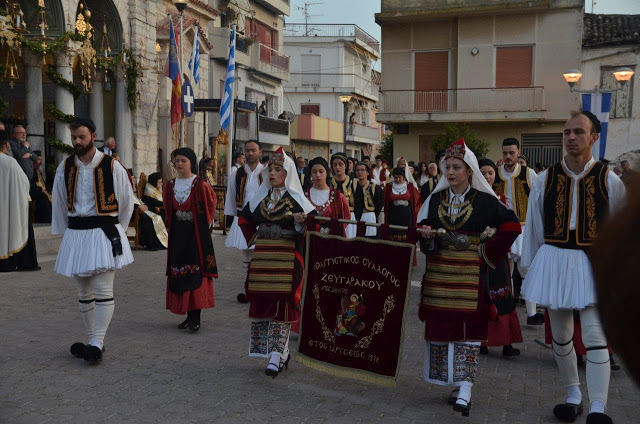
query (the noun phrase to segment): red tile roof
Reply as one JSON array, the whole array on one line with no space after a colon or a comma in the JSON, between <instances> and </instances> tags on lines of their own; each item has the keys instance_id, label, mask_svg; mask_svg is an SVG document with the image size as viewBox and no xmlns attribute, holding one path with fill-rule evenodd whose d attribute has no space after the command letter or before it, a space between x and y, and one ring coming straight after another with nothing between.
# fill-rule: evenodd
<instances>
[{"instance_id":1,"label":"red tile roof","mask_svg":"<svg viewBox=\"0 0 640 424\"><path fill-rule=\"evenodd\" d=\"M584 19L583 46L588 47L598 47L614 45L640 45L640 15L623 15L601 14L585 14Z\"/></svg>"}]
</instances>

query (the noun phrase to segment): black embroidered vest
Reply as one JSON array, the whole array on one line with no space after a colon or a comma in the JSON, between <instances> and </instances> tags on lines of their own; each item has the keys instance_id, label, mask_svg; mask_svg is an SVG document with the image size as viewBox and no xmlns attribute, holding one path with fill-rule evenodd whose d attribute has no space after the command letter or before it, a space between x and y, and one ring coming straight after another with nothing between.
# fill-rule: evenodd
<instances>
[{"instance_id":1,"label":"black embroidered vest","mask_svg":"<svg viewBox=\"0 0 640 424\"><path fill-rule=\"evenodd\" d=\"M115 195L113 177L113 173L114 159L108 155L104 155L99 164L94 169L94 193L97 215L108 215L118 211L118 203ZM75 200L78 174L78 168L75 162L75 156L70 156L65 160L64 175L67 194L67 206L69 212L73 212Z\"/></svg>"},{"instance_id":2,"label":"black embroidered vest","mask_svg":"<svg viewBox=\"0 0 640 424\"><path fill-rule=\"evenodd\" d=\"M359 184L357 179L354 179L352 185L354 207L350 209L355 210L355 194L361 190L362 190L363 194L363 212L375 212L375 201L374 203L376 185L370 181L366 189Z\"/></svg>"},{"instance_id":3,"label":"black embroidered vest","mask_svg":"<svg viewBox=\"0 0 640 424\"><path fill-rule=\"evenodd\" d=\"M529 174L528 167L521 165L519 174L511 177L513 180L511 197L513 200L513 209L518 217L521 224L525 224L528 205L528 200L531 187L531 183L528 176ZM502 166L498 170L497 180L495 183L495 190L498 195L503 195L507 196L508 178L502 176Z\"/></svg>"},{"instance_id":4,"label":"black embroidered vest","mask_svg":"<svg viewBox=\"0 0 640 424\"><path fill-rule=\"evenodd\" d=\"M595 242L604 219L608 213L608 201L607 178L609 169L600 162L595 162L587 173L579 179L577 186L577 203L576 226L575 230L570 230L570 225L573 191L573 181L561 161L548 169L546 176L543 215L545 243L561 248L585 250Z\"/></svg>"},{"instance_id":5,"label":"black embroidered vest","mask_svg":"<svg viewBox=\"0 0 640 424\"><path fill-rule=\"evenodd\" d=\"M236 204L239 209L243 208L244 204L244 200L247 182L249 176L245 170L244 165L237 170L235 178L236 188ZM259 184L262 184L262 174L259 172L258 177Z\"/></svg>"}]
</instances>

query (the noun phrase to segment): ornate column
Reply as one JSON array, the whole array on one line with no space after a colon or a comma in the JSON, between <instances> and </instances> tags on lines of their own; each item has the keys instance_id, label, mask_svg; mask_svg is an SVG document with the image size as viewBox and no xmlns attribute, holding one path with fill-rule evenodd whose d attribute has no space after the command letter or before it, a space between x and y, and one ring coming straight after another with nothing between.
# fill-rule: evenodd
<instances>
[{"instance_id":1,"label":"ornate column","mask_svg":"<svg viewBox=\"0 0 640 424\"><path fill-rule=\"evenodd\" d=\"M56 86L55 104L59 110L66 114L74 115L74 97L68 90L62 87ZM73 81L73 70L71 64L71 60L67 54L69 51L63 48L55 54L56 71L65 79L69 81ZM66 144L71 145L71 141L69 124L61 121L56 121L55 128L55 137ZM56 152L56 159L58 162L63 160L65 156L62 152Z\"/></svg>"},{"instance_id":2,"label":"ornate column","mask_svg":"<svg viewBox=\"0 0 640 424\"><path fill-rule=\"evenodd\" d=\"M106 136L104 132L104 112L103 107L104 71L98 71L92 83L92 93L88 96L89 106L89 116L96 126L97 140L105 140Z\"/></svg>"},{"instance_id":3,"label":"ornate column","mask_svg":"<svg viewBox=\"0 0 640 424\"><path fill-rule=\"evenodd\" d=\"M45 154L44 150L45 144L44 136L43 101L42 68L43 61L41 54L37 54L23 48L23 54L25 85L25 116L27 124L28 141L32 150L41 150L44 165Z\"/></svg>"},{"instance_id":4,"label":"ornate column","mask_svg":"<svg viewBox=\"0 0 640 424\"><path fill-rule=\"evenodd\" d=\"M122 164L128 169L133 167L133 150L132 127L131 113L127 99L127 90L126 71L123 66L118 66L115 75L116 82L115 87L115 137L117 145L116 150L120 157Z\"/></svg>"}]
</instances>

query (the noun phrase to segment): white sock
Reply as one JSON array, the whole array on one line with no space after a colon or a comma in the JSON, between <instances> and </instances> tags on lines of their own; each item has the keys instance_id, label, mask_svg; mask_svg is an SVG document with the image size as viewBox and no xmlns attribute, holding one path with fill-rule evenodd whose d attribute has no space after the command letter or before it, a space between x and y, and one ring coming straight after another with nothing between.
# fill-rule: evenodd
<instances>
[{"instance_id":1,"label":"white sock","mask_svg":"<svg viewBox=\"0 0 640 424\"><path fill-rule=\"evenodd\" d=\"M567 398L566 403L574 404L577 405L581 403L582 401L582 397L581 393L580 388L579 386L571 386L567 387Z\"/></svg>"},{"instance_id":2,"label":"white sock","mask_svg":"<svg viewBox=\"0 0 640 424\"><path fill-rule=\"evenodd\" d=\"M605 406L603 402L599 401L592 401L590 405L590 409L589 413L605 413Z\"/></svg>"},{"instance_id":3,"label":"white sock","mask_svg":"<svg viewBox=\"0 0 640 424\"><path fill-rule=\"evenodd\" d=\"M267 369L270 369L274 371L278 371L279 370L280 358L280 354L277 352L272 352L271 351L269 365L268 363Z\"/></svg>"},{"instance_id":4,"label":"white sock","mask_svg":"<svg viewBox=\"0 0 640 424\"><path fill-rule=\"evenodd\" d=\"M471 393L472 383L464 382L466 383L462 383L459 387L458 399L455 403L466 406L470 402L471 398Z\"/></svg>"},{"instance_id":5,"label":"white sock","mask_svg":"<svg viewBox=\"0 0 640 424\"><path fill-rule=\"evenodd\" d=\"M82 315L83 320L87 331L89 342L94 336L94 311L95 303L93 299L89 300L81 300L79 303L79 309Z\"/></svg>"},{"instance_id":6,"label":"white sock","mask_svg":"<svg viewBox=\"0 0 640 424\"><path fill-rule=\"evenodd\" d=\"M90 344L102 349L105 336L114 312L115 304L113 298L105 300L96 299L94 315L95 329L94 337L90 340Z\"/></svg>"},{"instance_id":7,"label":"white sock","mask_svg":"<svg viewBox=\"0 0 640 424\"><path fill-rule=\"evenodd\" d=\"M525 303L527 315L529 317L536 315L537 311L536 309L537 305L535 302L526 301L525 299Z\"/></svg>"}]
</instances>

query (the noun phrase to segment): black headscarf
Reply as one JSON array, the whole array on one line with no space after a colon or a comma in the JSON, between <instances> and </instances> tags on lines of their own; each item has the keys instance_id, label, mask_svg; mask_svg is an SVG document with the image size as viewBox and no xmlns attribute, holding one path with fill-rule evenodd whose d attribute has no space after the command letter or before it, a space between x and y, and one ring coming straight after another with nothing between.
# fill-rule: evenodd
<instances>
[{"instance_id":1,"label":"black headscarf","mask_svg":"<svg viewBox=\"0 0 640 424\"><path fill-rule=\"evenodd\" d=\"M332 167L332 165L335 159L338 159L344 162L346 168L345 171L345 173L348 169L348 165L349 161L346 155L347 154L341 153L343 152L339 152L332 155L330 161Z\"/></svg>"},{"instance_id":2,"label":"black headscarf","mask_svg":"<svg viewBox=\"0 0 640 424\"><path fill-rule=\"evenodd\" d=\"M162 174L158 172L157 172L150 174L147 179L147 182L150 184L154 187L158 186L157 185L158 180L162 179Z\"/></svg>"},{"instance_id":3,"label":"black headscarf","mask_svg":"<svg viewBox=\"0 0 640 424\"><path fill-rule=\"evenodd\" d=\"M395 167L392 172L393 177L394 176L398 175L403 176L406 181L406 176L404 168L399 167Z\"/></svg>"},{"instance_id":4,"label":"black headscarf","mask_svg":"<svg viewBox=\"0 0 640 424\"><path fill-rule=\"evenodd\" d=\"M182 147L174 150L172 154L173 157L182 156L187 157L190 161L191 172L196 175L198 174L197 166L198 166L197 162L197 158L195 152L190 148L186 147Z\"/></svg>"},{"instance_id":5,"label":"black headscarf","mask_svg":"<svg viewBox=\"0 0 640 424\"><path fill-rule=\"evenodd\" d=\"M491 166L497 174L497 167L495 163L490 159L486 158L483 158L478 161L478 167L481 168L484 166Z\"/></svg>"},{"instance_id":6,"label":"black headscarf","mask_svg":"<svg viewBox=\"0 0 640 424\"><path fill-rule=\"evenodd\" d=\"M330 178L331 172L328 162L322 157L317 157L309 161L307 168L308 166L308 176L305 178L309 178L309 184L312 184L311 177L311 173L312 167L316 165L320 165L324 167L326 171L327 175L327 183L329 186L331 177Z\"/></svg>"}]
</instances>

